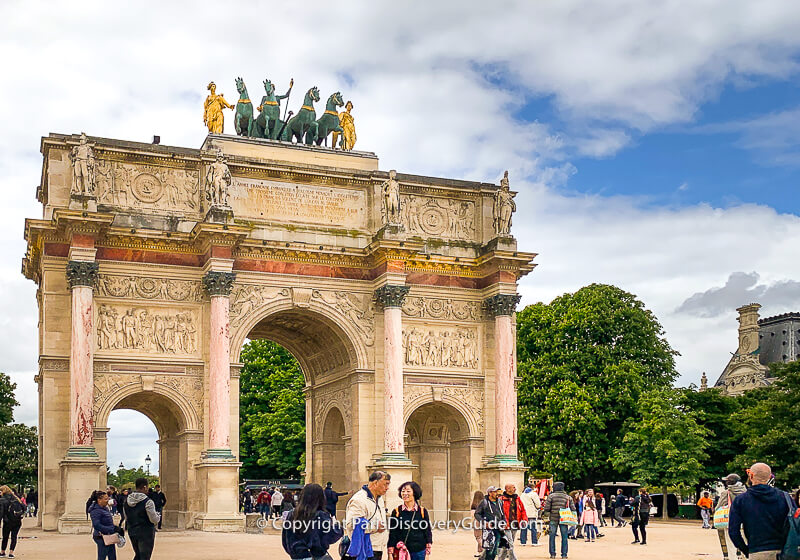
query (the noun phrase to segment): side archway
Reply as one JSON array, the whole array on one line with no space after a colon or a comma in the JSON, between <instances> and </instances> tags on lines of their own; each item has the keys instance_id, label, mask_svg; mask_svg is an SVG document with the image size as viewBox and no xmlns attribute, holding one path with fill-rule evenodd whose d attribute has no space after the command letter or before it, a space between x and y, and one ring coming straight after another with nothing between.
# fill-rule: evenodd
<instances>
[{"instance_id":1,"label":"side archway","mask_svg":"<svg viewBox=\"0 0 800 560\"><path fill-rule=\"evenodd\" d=\"M334 406L329 408L324 417L321 441L315 444L316 471L319 475L319 480L323 486L328 482L332 482L333 489L340 492L350 490L351 484L347 462L347 457L353 455L350 451L350 438L347 434L346 425L342 412L338 407ZM337 510L344 508L345 500L337 505Z\"/></svg>"}]
</instances>

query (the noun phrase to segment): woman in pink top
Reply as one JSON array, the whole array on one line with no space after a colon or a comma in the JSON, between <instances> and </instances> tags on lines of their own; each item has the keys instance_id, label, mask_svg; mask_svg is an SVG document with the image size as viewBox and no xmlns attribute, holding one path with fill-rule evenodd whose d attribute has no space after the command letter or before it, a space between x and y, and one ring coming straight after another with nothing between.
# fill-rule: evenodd
<instances>
[{"instance_id":1,"label":"woman in pink top","mask_svg":"<svg viewBox=\"0 0 800 560\"><path fill-rule=\"evenodd\" d=\"M598 524L598 514L594 498L594 493L592 489L588 489L582 499L584 500L584 506L580 521L581 524L584 528L585 542L594 542L598 532L597 526Z\"/></svg>"}]
</instances>

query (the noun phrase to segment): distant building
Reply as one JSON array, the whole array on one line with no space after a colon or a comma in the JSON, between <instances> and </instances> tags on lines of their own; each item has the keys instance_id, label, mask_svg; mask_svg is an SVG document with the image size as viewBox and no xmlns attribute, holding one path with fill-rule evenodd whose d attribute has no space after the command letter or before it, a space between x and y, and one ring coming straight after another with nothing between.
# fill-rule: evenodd
<instances>
[{"instance_id":1,"label":"distant building","mask_svg":"<svg viewBox=\"0 0 800 560\"><path fill-rule=\"evenodd\" d=\"M783 314L759 320L758 310L762 307L755 302L736 309L739 313L739 346L714 386L720 388L727 394L736 395L753 388L769 385L773 381L767 364L778 362L784 363L800 359L800 313L795 312Z\"/></svg>"}]
</instances>

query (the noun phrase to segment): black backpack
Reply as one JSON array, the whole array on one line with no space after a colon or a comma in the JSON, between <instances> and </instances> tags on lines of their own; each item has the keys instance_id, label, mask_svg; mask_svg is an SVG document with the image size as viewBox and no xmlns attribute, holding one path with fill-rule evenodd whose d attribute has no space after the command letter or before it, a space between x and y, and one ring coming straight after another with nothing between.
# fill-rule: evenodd
<instances>
[{"instance_id":1,"label":"black backpack","mask_svg":"<svg viewBox=\"0 0 800 560\"><path fill-rule=\"evenodd\" d=\"M9 500L8 509L7 507L6 516L8 520L14 522L18 521L21 522L24 517L26 510L25 506L21 502L13 498Z\"/></svg>"}]
</instances>

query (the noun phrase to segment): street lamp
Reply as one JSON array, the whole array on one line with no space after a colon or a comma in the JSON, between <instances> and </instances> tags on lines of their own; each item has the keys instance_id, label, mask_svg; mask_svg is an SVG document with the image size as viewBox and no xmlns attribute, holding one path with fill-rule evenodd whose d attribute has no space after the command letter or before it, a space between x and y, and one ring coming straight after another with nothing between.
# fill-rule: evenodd
<instances>
[{"instance_id":1,"label":"street lamp","mask_svg":"<svg viewBox=\"0 0 800 560\"><path fill-rule=\"evenodd\" d=\"M145 463L147 471L148 477L150 474L150 467L152 460L148 454L145 459Z\"/></svg>"},{"instance_id":2,"label":"street lamp","mask_svg":"<svg viewBox=\"0 0 800 560\"><path fill-rule=\"evenodd\" d=\"M124 465L122 461L121 461L118 468L120 470L124 469Z\"/></svg>"}]
</instances>

